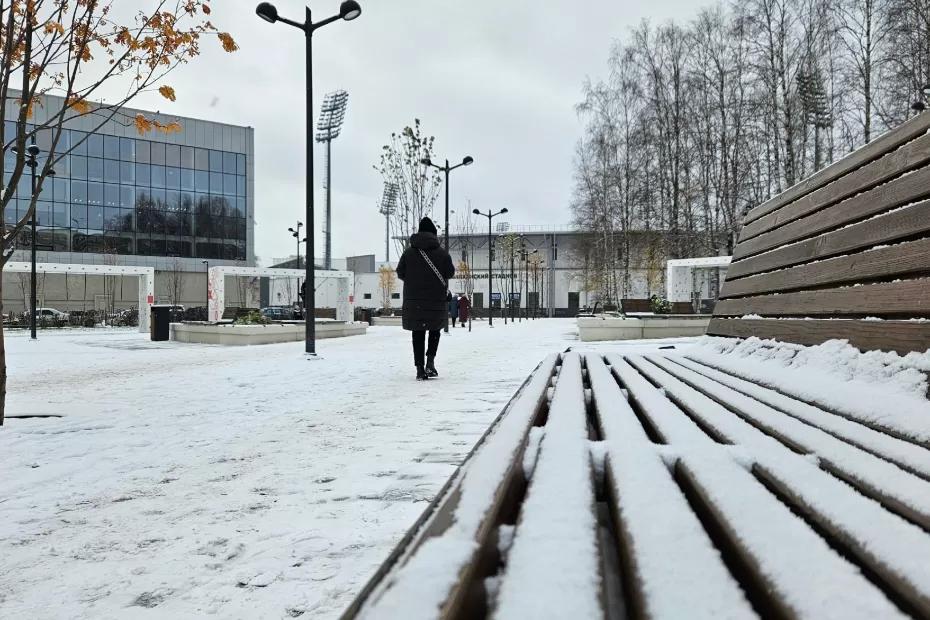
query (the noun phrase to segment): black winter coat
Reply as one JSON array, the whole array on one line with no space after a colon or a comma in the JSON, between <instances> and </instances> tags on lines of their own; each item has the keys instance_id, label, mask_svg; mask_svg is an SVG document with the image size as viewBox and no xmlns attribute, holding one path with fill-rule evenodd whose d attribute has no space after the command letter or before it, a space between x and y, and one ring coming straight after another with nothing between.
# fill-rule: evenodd
<instances>
[{"instance_id":1,"label":"black winter coat","mask_svg":"<svg viewBox=\"0 0 930 620\"><path fill-rule=\"evenodd\" d=\"M403 329L413 331L424 331L444 329L448 322L448 304L446 295L447 289L421 255L419 249L424 251L448 283L455 273L452 259L440 245L436 234L420 232L411 236L410 245L401 256L396 270L399 278L404 281L403 294Z\"/></svg>"}]
</instances>

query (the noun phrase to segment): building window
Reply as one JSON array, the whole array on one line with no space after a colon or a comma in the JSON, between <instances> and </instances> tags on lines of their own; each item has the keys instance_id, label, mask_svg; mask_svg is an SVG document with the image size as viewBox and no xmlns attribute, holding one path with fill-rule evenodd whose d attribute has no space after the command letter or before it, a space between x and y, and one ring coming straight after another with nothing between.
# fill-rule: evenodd
<instances>
[{"instance_id":1,"label":"building window","mask_svg":"<svg viewBox=\"0 0 930 620\"><path fill-rule=\"evenodd\" d=\"M363 299L368 300L370 300L372 297L371 293L364 293L363 295Z\"/></svg>"},{"instance_id":2,"label":"building window","mask_svg":"<svg viewBox=\"0 0 930 620\"><path fill-rule=\"evenodd\" d=\"M400 299L400 293L396 293L396 292L391 294L391 299Z\"/></svg>"},{"instance_id":3,"label":"building window","mask_svg":"<svg viewBox=\"0 0 930 620\"><path fill-rule=\"evenodd\" d=\"M247 256L247 158L246 154L167 144L156 141L74 131L65 132L58 146L63 151L73 144L81 144L56 164L57 176L47 182L44 198L49 200L38 204L37 221L45 240L59 250L79 252L115 252L128 254L245 260ZM17 199L4 215L11 224L24 214L25 209ZM28 176L24 176L18 189L19 197L29 196Z\"/></svg>"}]
</instances>

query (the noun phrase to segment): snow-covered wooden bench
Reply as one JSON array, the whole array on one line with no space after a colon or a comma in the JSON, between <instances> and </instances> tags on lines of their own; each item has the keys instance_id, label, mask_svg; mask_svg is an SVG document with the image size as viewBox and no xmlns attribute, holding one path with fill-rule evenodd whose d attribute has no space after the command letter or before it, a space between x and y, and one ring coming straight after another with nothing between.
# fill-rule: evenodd
<instances>
[{"instance_id":1,"label":"snow-covered wooden bench","mask_svg":"<svg viewBox=\"0 0 930 620\"><path fill-rule=\"evenodd\" d=\"M905 354L930 348L930 230L930 111L916 117L747 213L708 334L743 337L754 336L815 345L831 339L845 339L861 350L889 350Z\"/></svg>"},{"instance_id":2,"label":"snow-covered wooden bench","mask_svg":"<svg viewBox=\"0 0 930 620\"><path fill-rule=\"evenodd\" d=\"M539 366L439 496L345 614L345 618L930 618L930 408L920 395L869 393L882 386L850 385L848 394L825 394L814 368L785 369L715 352L713 342L692 352L642 355L567 353L551 356ZM930 238L930 113L923 114L748 213L709 333L740 338L754 336L811 346L840 338L865 351L923 352L930 342ZM799 346L765 341L774 358L798 354ZM930 363L924 356L909 362L918 376ZM882 367L877 354L853 360ZM838 355L861 355L850 348L836 349Z\"/></svg>"},{"instance_id":3,"label":"snow-covered wooden bench","mask_svg":"<svg viewBox=\"0 0 930 620\"><path fill-rule=\"evenodd\" d=\"M566 353L543 362L432 506L346 614L345 618L754 618L869 618L930 617L930 445L897 438L684 357Z\"/></svg>"}]
</instances>

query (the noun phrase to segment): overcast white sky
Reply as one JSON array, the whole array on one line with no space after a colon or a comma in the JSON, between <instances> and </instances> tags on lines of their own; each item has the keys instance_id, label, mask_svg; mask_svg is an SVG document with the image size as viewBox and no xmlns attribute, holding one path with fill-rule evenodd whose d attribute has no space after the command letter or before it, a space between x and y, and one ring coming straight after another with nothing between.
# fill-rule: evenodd
<instances>
[{"instance_id":1,"label":"overcast white sky","mask_svg":"<svg viewBox=\"0 0 930 620\"><path fill-rule=\"evenodd\" d=\"M610 45L645 17L654 22L691 19L703 2L684 0L625 1L521 0L360 0L364 13L354 22L335 22L314 35L314 86L317 107L324 93L343 87L351 94L343 133L333 144L333 257L371 253L384 260L384 222L376 207L382 191L382 177L372 168L391 133L420 118L427 133L436 136L437 155L457 162L467 153L475 157L475 165L452 172L451 209L464 211L467 199L480 209L509 207L513 224L568 224L573 152L582 129L574 110L585 78L604 75ZM204 45L204 55L171 77L179 99L172 105L152 94L136 101L133 106L255 127L256 253L265 262L294 253L287 228L304 217L304 46L302 32L283 24L267 24L255 16L253 0L213 2L214 23L233 34L242 49L231 56L218 50L218 45ZM323 227L322 148L317 148L317 231ZM280 15L303 21L303 3L296 0L276 0ZM315 22L338 11L339 0L319 0L313 3ZM322 256L322 233L317 238L317 256Z\"/></svg>"}]
</instances>

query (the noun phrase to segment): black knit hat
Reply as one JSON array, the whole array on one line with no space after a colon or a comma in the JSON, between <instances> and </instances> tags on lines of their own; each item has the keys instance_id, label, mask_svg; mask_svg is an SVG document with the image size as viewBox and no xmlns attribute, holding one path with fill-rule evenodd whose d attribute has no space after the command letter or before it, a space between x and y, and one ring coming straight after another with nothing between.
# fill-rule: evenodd
<instances>
[{"instance_id":1,"label":"black knit hat","mask_svg":"<svg viewBox=\"0 0 930 620\"><path fill-rule=\"evenodd\" d=\"M425 217L420 220L419 225L418 232L426 232L434 234L437 234L437 228L429 217Z\"/></svg>"}]
</instances>

